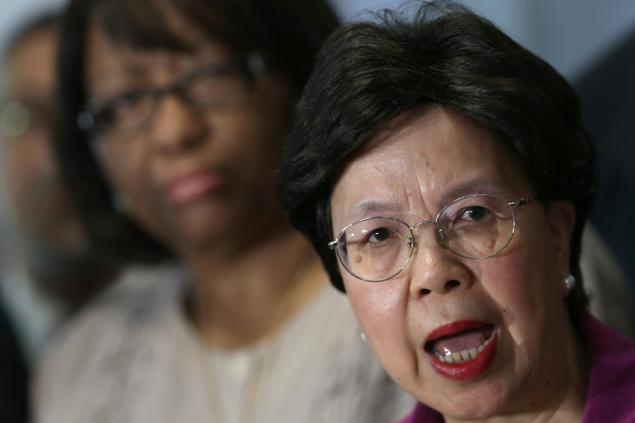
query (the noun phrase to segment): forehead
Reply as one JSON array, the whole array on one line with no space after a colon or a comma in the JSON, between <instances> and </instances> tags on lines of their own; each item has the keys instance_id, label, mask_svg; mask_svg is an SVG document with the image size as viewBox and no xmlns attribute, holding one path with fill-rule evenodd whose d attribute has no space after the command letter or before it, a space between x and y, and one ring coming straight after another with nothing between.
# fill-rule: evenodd
<instances>
[{"instance_id":1,"label":"forehead","mask_svg":"<svg viewBox=\"0 0 635 423\"><path fill-rule=\"evenodd\" d=\"M503 195L510 195L529 189L529 184L519 163L494 135L484 127L454 111L440 107L434 107L403 116L392 122L380 133L371 139L366 147L348 163L335 184L331 204L334 210L344 208L349 219L368 217L364 214L370 204L385 211L402 211L406 209L431 215L446 203L460 196L479 192Z\"/></svg>"},{"instance_id":2,"label":"forehead","mask_svg":"<svg viewBox=\"0 0 635 423\"><path fill-rule=\"evenodd\" d=\"M116 0L98 3L92 10L88 18L88 46L85 57L88 67L99 62L102 55L106 56L106 60L128 66L137 65L155 69L161 65L160 60L168 61L175 58L187 58L206 53L211 54L229 51L230 46L220 38L225 26L225 22L213 2L204 1L184 2L177 2L162 0L150 0L134 2L128 2L124 0Z\"/></svg>"},{"instance_id":3,"label":"forehead","mask_svg":"<svg viewBox=\"0 0 635 423\"><path fill-rule=\"evenodd\" d=\"M33 85L34 90L43 89L42 85L47 84L52 85L54 81L54 73L56 46L57 39L55 31L53 27L45 27L31 33L17 43L12 50L7 62L7 75L10 81L9 88L21 88L20 84L24 82L29 89Z\"/></svg>"},{"instance_id":4,"label":"forehead","mask_svg":"<svg viewBox=\"0 0 635 423\"><path fill-rule=\"evenodd\" d=\"M85 72L90 92L99 92L101 88L108 90L107 86L132 79L146 82L153 77L162 75L171 76L176 72L189 69L208 61L222 60L230 55L229 49L219 42L210 38L202 38L190 49L144 48L137 48L115 41L98 25L90 25L85 61Z\"/></svg>"}]
</instances>

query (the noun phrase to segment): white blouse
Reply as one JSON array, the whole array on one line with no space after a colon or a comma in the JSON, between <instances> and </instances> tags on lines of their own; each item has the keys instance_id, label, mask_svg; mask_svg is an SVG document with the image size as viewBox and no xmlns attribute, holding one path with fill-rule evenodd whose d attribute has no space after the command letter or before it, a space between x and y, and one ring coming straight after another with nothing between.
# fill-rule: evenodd
<instances>
[{"instance_id":1,"label":"white blouse","mask_svg":"<svg viewBox=\"0 0 635 423\"><path fill-rule=\"evenodd\" d=\"M35 399L35 414L37 423L284 423L388 423L396 421L412 409L414 400L403 392L390 380L369 348L360 338L360 331L347 299L325 283L321 291L274 336L259 344L238 350L224 351L203 347L182 311L183 277L176 277L170 282L161 281L133 292L110 292L75 320L46 356L38 376Z\"/></svg>"}]
</instances>

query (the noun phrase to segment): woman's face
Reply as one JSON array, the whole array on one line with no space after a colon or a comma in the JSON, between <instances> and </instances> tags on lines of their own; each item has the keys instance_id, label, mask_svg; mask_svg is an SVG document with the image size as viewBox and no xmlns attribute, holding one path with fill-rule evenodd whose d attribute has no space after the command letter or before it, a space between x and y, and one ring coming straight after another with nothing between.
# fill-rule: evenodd
<instances>
[{"instance_id":1,"label":"woman's face","mask_svg":"<svg viewBox=\"0 0 635 423\"><path fill-rule=\"evenodd\" d=\"M476 418L516 412L548 400L559 391L567 366L570 331L564 300L567 294L561 281L568 272L569 244L575 209L568 203L553 203L547 208L539 201L517 208L517 229L510 243L498 256L479 260L462 258L438 245L430 224L415 229L416 247L409 265L395 277L383 282L366 282L356 278L340 267L348 296L370 344L394 379L407 391L424 403L453 418ZM433 220L438 211L454 199L472 193L497 194L511 202L536 195L519 164L487 130L455 112L438 106L395 121L346 166L335 185L331 201L334 236L349 223L372 216L398 217L411 225L422 220ZM462 352L477 352L476 358L461 359L462 363L445 364L433 353Z\"/></svg>"},{"instance_id":2,"label":"woman's face","mask_svg":"<svg viewBox=\"0 0 635 423\"><path fill-rule=\"evenodd\" d=\"M88 244L81 222L68 191L63 182L53 154L52 141L55 81L55 55L57 40L55 27L47 26L29 34L15 45L5 65L4 82L7 86L7 98L19 104L28 111L28 124L14 133L0 132L0 168L16 221L29 240L43 246L47 245L59 251L74 252L85 251Z\"/></svg>"},{"instance_id":3,"label":"woman's face","mask_svg":"<svg viewBox=\"0 0 635 423\"><path fill-rule=\"evenodd\" d=\"M231 102L224 99L208 99L213 106L206 108L197 108L173 93L160 98L150 118L136 131L105 133L97 136L95 147L98 160L125 210L152 234L177 251L195 248L222 248L233 249L276 228L283 220L276 202L274 183L281 138L289 123L292 107L292 98L288 84L269 73L260 74L249 86L236 71L221 81L233 87L222 91L232 93ZM93 25L89 38L86 67L88 97L94 104L103 104L124 94L165 86L210 64L227 64L233 59L222 45L197 34L191 36L198 47L192 51L138 50L116 44L101 30ZM123 121L127 111L125 103L117 112Z\"/></svg>"}]
</instances>

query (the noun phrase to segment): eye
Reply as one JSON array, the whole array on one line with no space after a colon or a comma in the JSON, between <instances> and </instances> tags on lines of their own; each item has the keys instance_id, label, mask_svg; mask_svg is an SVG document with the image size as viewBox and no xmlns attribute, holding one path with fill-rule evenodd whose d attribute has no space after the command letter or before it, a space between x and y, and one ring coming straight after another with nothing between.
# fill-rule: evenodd
<instances>
[{"instance_id":1,"label":"eye","mask_svg":"<svg viewBox=\"0 0 635 423\"><path fill-rule=\"evenodd\" d=\"M409 231L407 225L402 224L395 220L383 218L374 218L367 220L358 222L350 226L345 233L346 244L355 248L388 248L401 242L406 238L405 234Z\"/></svg>"},{"instance_id":2,"label":"eye","mask_svg":"<svg viewBox=\"0 0 635 423\"><path fill-rule=\"evenodd\" d=\"M153 100L151 95L144 91L139 90L137 91L131 91L115 97L93 107L93 115L98 129L103 130L121 130L134 127L142 123L152 112L153 104Z\"/></svg>"},{"instance_id":3,"label":"eye","mask_svg":"<svg viewBox=\"0 0 635 423\"><path fill-rule=\"evenodd\" d=\"M468 221L476 222L484 220L488 218L492 213L492 211L485 207L481 206L474 206L470 207L467 207L461 210L457 217L457 220L460 219Z\"/></svg>"},{"instance_id":4,"label":"eye","mask_svg":"<svg viewBox=\"0 0 635 423\"><path fill-rule=\"evenodd\" d=\"M385 241L389 239L394 235L392 231L388 228L378 228L371 231L369 235L366 239L368 243L379 243Z\"/></svg>"}]
</instances>

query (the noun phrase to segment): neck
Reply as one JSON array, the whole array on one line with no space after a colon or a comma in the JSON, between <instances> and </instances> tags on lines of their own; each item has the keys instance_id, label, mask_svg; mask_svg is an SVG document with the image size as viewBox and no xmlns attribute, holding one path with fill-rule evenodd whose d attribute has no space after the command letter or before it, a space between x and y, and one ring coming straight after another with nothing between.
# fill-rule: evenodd
<instances>
[{"instance_id":1,"label":"neck","mask_svg":"<svg viewBox=\"0 0 635 423\"><path fill-rule=\"evenodd\" d=\"M309 277L308 270L317 263L309 244L297 233L289 228L260 242L252 243L252 247L232 254L208 253L194 253L184 256L195 281L186 303L186 310L205 343L224 348L235 348L251 344L272 334L296 311L315 294L323 283L325 277Z\"/></svg>"}]
</instances>

